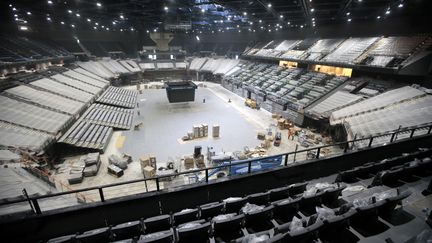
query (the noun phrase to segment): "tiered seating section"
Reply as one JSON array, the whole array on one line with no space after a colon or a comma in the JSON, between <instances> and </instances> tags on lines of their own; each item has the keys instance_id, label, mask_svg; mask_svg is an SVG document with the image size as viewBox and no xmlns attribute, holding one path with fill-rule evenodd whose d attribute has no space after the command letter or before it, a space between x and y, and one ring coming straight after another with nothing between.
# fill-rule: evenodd
<instances>
[{"instance_id":1,"label":"tiered seating section","mask_svg":"<svg viewBox=\"0 0 432 243\"><path fill-rule=\"evenodd\" d=\"M357 38L323 39L286 40L281 42L272 41L264 45L260 44L247 50L242 54L245 56L251 56L284 60L303 61L312 61L317 63L334 64L365 65L379 67L387 67L392 68L401 66L407 60L415 54L431 46L432 42L432 37L425 35L412 36L369 37Z\"/></svg>"},{"instance_id":2,"label":"tiered seating section","mask_svg":"<svg viewBox=\"0 0 432 243\"><path fill-rule=\"evenodd\" d=\"M95 74L100 77L107 79L115 77L119 75L141 72L141 69L137 62L131 59L121 60L114 60L105 58L97 61L77 62L77 63L81 68L85 70Z\"/></svg>"},{"instance_id":3,"label":"tiered seating section","mask_svg":"<svg viewBox=\"0 0 432 243\"><path fill-rule=\"evenodd\" d=\"M98 103L106 104L120 107L129 108L134 108L136 105L137 95L137 91L132 90L128 90L120 88L112 87L111 85L97 100Z\"/></svg>"},{"instance_id":4,"label":"tiered seating section","mask_svg":"<svg viewBox=\"0 0 432 243\"><path fill-rule=\"evenodd\" d=\"M135 242L277 242L351 242L365 241L376 242L383 240L378 235L382 234L391 235L390 242L402 232L414 238L421 230L419 227L427 227L423 219L418 219L409 213L420 208L414 204L425 199L409 182L401 182L407 186L401 187L392 183L415 176L414 180L426 182L431 179L432 162L430 149L423 149L419 151L374 163L365 164L357 168L311 182L299 183L276 188L269 187L267 191L246 195L236 195L217 202L208 203L176 212L167 213L148 218L139 218L139 214L131 221L115 225L109 225L96 229L55 238L47 242L106 242L110 241ZM389 172L383 173L387 168L395 168ZM376 173L374 181L370 182L372 175ZM370 183L369 189L362 185ZM325 180L336 180L334 184Z\"/></svg>"},{"instance_id":5,"label":"tiered seating section","mask_svg":"<svg viewBox=\"0 0 432 243\"><path fill-rule=\"evenodd\" d=\"M49 46L40 42L23 37L5 37L1 36L0 39L0 64L5 63L25 62L55 58L63 59L67 57L70 58L72 57L71 53L70 53L63 48L53 44Z\"/></svg>"},{"instance_id":6,"label":"tiered seating section","mask_svg":"<svg viewBox=\"0 0 432 243\"><path fill-rule=\"evenodd\" d=\"M7 147L17 147L38 152L44 150L47 146L56 141L82 147L97 149L104 149L114 129L130 129L134 112L129 108L134 108L136 104L137 92L109 86L110 82L97 74L104 73L108 68L113 69L121 63L112 60L103 62L80 63L83 67L94 70L95 74L81 67L53 67L35 74L14 76L15 87L4 90L0 95L0 132L2 136L0 145ZM135 62L126 59L125 63L134 63L138 66ZM90 105L94 102L103 103ZM134 64L128 64L132 68Z\"/></svg>"},{"instance_id":7,"label":"tiered seating section","mask_svg":"<svg viewBox=\"0 0 432 243\"><path fill-rule=\"evenodd\" d=\"M271 112L275 112L279 113L282 111L279 106L274 104L276 102L277 104L286 105L294 111L307 107L327 93L344 83L349 78L343 77L338 77L316 72L312 72L299 68L286 68L274 65L244 61L236 66L233 71L228 71L224 79L223 85L230 90L244 97L248 97L248 92L251 92L251 97L257 100L263 108Z\"/></svg>"},{"instance_id":8,"label":"tiered seating section","mask_svg":"<svg viewBox=\"0 0 432 243\"><path fill-rule=\"evenodd\" d=\"M147 62L139 63L139 67L144 71L148 70L149 71L158 71L177 70L185 70L187 67L187 63L179 60L175 61L171 60L159 60L161 61Z\"/></svg>"},{"instance_id":9,"label":"tiered seating section","mask_svg":"<svg viewBox=\"0 0 432 243\"><path fill-rule=\"evenodd\" d=\"M332 112L330 118L330 124L344 123L353 136L357 135L357 138L366 137L379 134L398 129L400 127L407 127L425 125L432 121L432 96L425 92L424 88L405 86L404 87L392 90Z\"/></svg>"}]
</instances>

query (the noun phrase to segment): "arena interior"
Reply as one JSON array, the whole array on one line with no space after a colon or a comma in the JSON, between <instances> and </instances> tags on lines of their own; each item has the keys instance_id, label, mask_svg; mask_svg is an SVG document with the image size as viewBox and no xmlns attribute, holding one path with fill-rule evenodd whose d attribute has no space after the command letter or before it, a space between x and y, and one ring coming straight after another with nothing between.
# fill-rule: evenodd
<instances>
[{"instance_id":1,"label":"arena interior","mask_svg":"<svg viewBox=\"0 0 432 243\"><path fill-rule=\"evenodd\" d=\"M427 0L49 0L5 0L0 2L0 226L5 242L284 242L354 242L420 243L432 242L432 2Z\"/></svg>"}]
</instances>

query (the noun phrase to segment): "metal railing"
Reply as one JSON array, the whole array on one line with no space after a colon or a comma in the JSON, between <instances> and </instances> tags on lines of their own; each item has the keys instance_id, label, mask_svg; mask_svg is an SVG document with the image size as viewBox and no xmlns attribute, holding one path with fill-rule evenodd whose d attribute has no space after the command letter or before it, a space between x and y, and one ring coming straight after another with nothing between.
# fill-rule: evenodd
<instances>
[{"instance_id":1,"label":"metal railing","mask_svg":"<svg viewBox=\"0 0 432 243\"><path fill-rule=\"evenodd\" d=\"M156 191L161 191L161 182L170 177L178 176L182 175L204 173L204 177L202 181L198 181L197 183L205 183L209 182L209 171L217 169L229 168L231 172L231 166L237 166L243 164L247 164L247 172L243 174L252 174L255 172L252 170L253 164L263 160L282 157L283 159L280 166L287 166L299 161L298 160L298 154L312 152L313 156L305 159L319 159L321 157L321 151L326 148L337 146L343 149L340 151L345 154L354 144L358 143L365 144L364 148L373 147L373 142L380 138L390 138L387 142L392 143L399 140L410 139L414 137L417 130L422 132L416 136L431 134L432 128L432 124L427 125L404 128L393 131L387 133L369 137L356 139L349 141L314 147L265 157L240 161L235 161L228 164L200 169L192 170L171 174L122 182L111 184L80 189L32 197L22 197L0 202L0 207L9 206L15 204L25 204L36 214L41 214L43 213L39 204L43 199L47 199L80 193L93 191L97 191L100 202L105 202L106 194L108 188L114 188L135 183L144 182L144 183L151 182L155 183L156 187ZM403 133L409 135L400 139L397 136ZM290 158L292 158L292 162L288 163ZM63 205L61 206L65 207L68 205Z\"/></svg>"}]
</instances>

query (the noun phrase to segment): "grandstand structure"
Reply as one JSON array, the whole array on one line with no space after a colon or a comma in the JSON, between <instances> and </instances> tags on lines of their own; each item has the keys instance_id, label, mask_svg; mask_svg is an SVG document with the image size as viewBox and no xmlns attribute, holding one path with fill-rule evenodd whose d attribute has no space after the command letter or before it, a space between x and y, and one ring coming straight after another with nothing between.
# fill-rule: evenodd
<instances>
[{"instance_id":1,"label":"grandstand structure","mask_svg":"<svg viewBox=\"0 0 432 243\"><path fill-rule=\"evenodd\" d=\"M201 243L224 242L252 243L261 242L347 242L428 242L432 234L432 64L431 1L383 0L375 1L323 0L305 1L194 0L174 1L34 1L2 2L0 34L0 203L0 226L4 240L15 242L197 242Z\"/></svg>"}]
</instances>

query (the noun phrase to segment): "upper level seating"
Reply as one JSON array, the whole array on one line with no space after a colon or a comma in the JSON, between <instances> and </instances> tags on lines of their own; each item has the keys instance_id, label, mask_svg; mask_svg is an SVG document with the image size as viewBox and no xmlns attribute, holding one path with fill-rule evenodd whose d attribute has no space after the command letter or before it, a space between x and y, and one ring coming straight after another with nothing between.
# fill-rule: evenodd
<instances>
[{"instance_id":1,"label":"upper level seating","mask_svg":"<svg viewBox=\"0 0 432 243\"><path fill-rule=\"evenodd\" d=\"M291 59L302 59L302 57L306 51L308 49L318 40L314 38L309 38L299 41L297 41L295 45L289 50L282 54L281 57Z\"/></svg>"},{"instance_id":2,"label":"upper level seating","mask_svg":"<svg viewBox=\"0 0 432 243\"><path fill-rule=\"evenodd\" d=\"M370 37L368 38L350 38L346 40L341 44L332 52L322 59L324 61L343 63L352 63L370 47L374 42L379 39L376 37Z\"/></svg>"},{"instance_id":3,"label":"upper level seating","mask_svg":"<svg viewBox=\"0 0 432 243\"><path fill-rule=\"evenodd\" d=\"M367 58L362 62L368 65L385 67L391 64L394 60L398 59L398 62L393 62L393 66L397 66L399 64L405 59L409 57L414 51L426 38L426 36L411 36L413 37L405 36L393 36L380 39L368 53Z\"/></svg>"},{"instance_id":4,"label":"upper level seating","mask_svg":"<svg viewBox=\"0 0 432 243\"><path fill-rule=\"evenodd\" d=\"M54 45L48 46L37 41L22 37L0 37L0 62L19 62L26 61L39 60L47 58L62 58L67 56L70 57L70 53L59 47Z\"/></svg>"}]
</instances>

